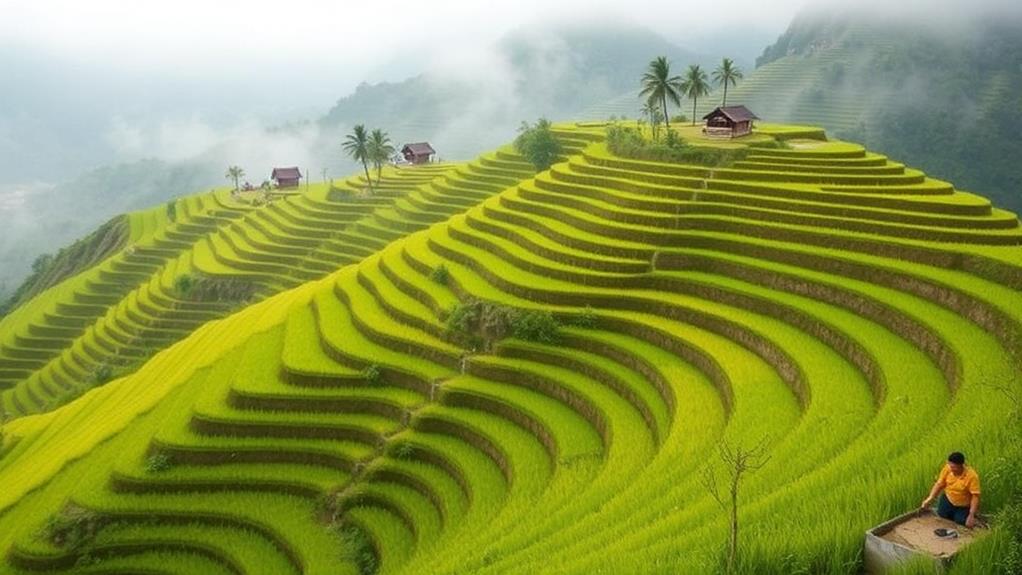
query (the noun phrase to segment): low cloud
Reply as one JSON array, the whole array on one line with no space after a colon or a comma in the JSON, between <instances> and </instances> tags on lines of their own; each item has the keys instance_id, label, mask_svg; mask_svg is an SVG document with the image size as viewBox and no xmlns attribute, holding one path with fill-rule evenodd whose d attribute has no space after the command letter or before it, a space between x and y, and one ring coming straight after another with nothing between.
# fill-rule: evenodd
<instances>
[{"instance_id":1,"label":"low cloud","mask_svg":"<svg viewBox=\"0 0 1022 575\"><path fill-rule=\"evenodd\" d=\"M105 140L124 161L153 158L172 163L194 161L223 165L239 165L245 170L249 180L256 184L267 178L273 167L295 165L318 173L330 160L324 135L316 123L307 123L271 129L252 117L227 126L217 126L196 115L182 119L164 119L157 122L132 122L120 116L113 119L105 135Z\"/></svg>"}]
</instances>

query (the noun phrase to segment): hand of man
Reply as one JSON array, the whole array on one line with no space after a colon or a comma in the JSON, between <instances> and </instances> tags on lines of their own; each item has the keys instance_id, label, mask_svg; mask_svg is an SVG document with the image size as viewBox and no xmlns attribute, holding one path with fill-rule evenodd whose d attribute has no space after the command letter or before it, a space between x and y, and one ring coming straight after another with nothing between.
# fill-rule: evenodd
<instances>
[{"instance_id":1,"label":"hand of man","mask_svg":"<svg viewBox=\"0 0 1022 575\"><path fill-rule=\"evenodd\" d=\"M924 509L928 507L932 502L932 497L929 497L929 496L924 499L920 505L920 509Z\"/></svg>"},{"instance_id":2,"label":"hand of man","mask_svg":"<svg viewBox=\"0 0 1022 575\"><path fill-rule=\"evenodd\" d=\"M974 527L976 523L976 519L974 515L973 514L969 514L966 520L965 525L965 526L969 528L973 528Z\"/></svg>"}]
</instances>

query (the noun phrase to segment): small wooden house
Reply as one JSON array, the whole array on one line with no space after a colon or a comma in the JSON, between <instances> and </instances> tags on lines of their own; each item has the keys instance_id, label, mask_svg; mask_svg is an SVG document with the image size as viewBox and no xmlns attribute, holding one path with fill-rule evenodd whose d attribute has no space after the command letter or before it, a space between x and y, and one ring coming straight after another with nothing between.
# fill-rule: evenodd
<instances>
[{"instance_id":1,"label":"small wooden house","mask_svg":"<svg viewBox=\"0 0 1022 575\"><path fill-rule=\"evenodd\" d=\"M705 124L703 131L707 136L721 136L733 138L752 133L753 121L760 119L743 105L732 106L718 107L703 117Z\"/></svg>"},{"instance_id":2,"label":"small wooden house","mask_svg":"<svg viewBox=\"0 0 1022 575\"><path fill-rule=\"evenodd\" d=\"M406 144L401 148L401 153L405 160L412 164L422 164L429 163L432 157L436 152L428 142L419 142Z\"/></svg>"},{"instance_id":3,"label":"small wooden house","mask_svg":"<svg viewBox=\"0 0 1022 575\"><path fill-rule=\"evenodd\" d=\"M278 188L294 188L298 187L302 176L298 167L288 167L284 168L273 168L270 179L274 180Z\"/></svg>"}]
</instances>

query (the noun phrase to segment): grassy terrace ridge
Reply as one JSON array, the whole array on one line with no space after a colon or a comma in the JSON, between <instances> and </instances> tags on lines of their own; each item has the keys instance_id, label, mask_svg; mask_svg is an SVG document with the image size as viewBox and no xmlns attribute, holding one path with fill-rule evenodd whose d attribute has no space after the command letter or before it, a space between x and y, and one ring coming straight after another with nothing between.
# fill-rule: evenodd
<instances>
[{"instance_id":1,"label":"grassy terrace ridge","mask_svg":"<svg viewBox=\"0 0 1022 575\"><path fill-rule=\"evenodd\" d=\"M810 127L762 125L752 137L726 142L706 140L690 127L677 128L692 145L736 147L782 139L782 147L751 147L743 161L718 168L627 159L610 154L604 141L605 122L554 125L566 153L548 170L537 173L507 146L465 164L387 171L375 196L359 196L360 178L287 195L261 207L238 203L223 191L180 200L177 221L151 225L150 239L41 295L4 321L2 358L33 349L51 354L3 393L5 409L15 415L50 408L63 386L85 390L91 366L119 357L149 358L138 369L47 411L4 423L5 452L0 461L0 573L570 573L713 572L729 525L700 478L707 467L719 470L717 442L764 443L771 459L742 486L742 569L748 572L857 573L864 530L917 504L950 444L965 451L980 470L991 469L1007 447L1015 415L995 385L1022 394L1022 230L1015 215L921 172ZM505 337L484 352L461 347L449 334L446 321L459 304L472 301L550 313L561 324L552 343ZM210 305L174 293L183 273L252 283L252 304ZM984 572L1007 537L997 529L958 559L960 573ZM135 291L88 306L74 296L127 272L139 275ZM89 533L72 544L38 534L72 517ZM984 476L984 506L994 510L1009 478ZM145 269L120 266L127 256L145 257ZM61 341L39 328L71 325ZM141 353L136 335L153 340L151 353Z\"/></svg>"}]
</instances>

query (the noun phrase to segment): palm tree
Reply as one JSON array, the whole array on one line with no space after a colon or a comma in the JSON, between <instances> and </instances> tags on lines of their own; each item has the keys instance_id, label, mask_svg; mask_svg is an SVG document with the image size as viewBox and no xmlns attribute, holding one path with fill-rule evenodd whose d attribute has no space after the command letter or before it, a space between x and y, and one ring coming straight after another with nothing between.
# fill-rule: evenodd
<instances>
[{"instance_id":1,"label":"palm tree","mask_svg":"<svg viewBox=\"0 0 1022 575\"><path fill-rule=\"evenodd\" d=\"M696 122L696 109L698 98L706 95L710 92L710 87L706 74L699 65L690 65L681 84L681 88L684 94L693 100L693 106L692 125L694 126Z\"/></svg>"},{"instance_id":2,"label":"palm tree","mask_svg":"<svg viewBox=\"0 0 1022 575\"><path fill-rule=\"evenodd\" d=\"M359 124L354 126L352 133L346 136L345 140L342 144L343 150L356 161L360 162L363 166L365 174L371 192L372 189L372 181L368 169L368 163L371 159L369 155L369 137L364 125Z\"/></svg>"},{"instance_id":3,"label":"palm tree","mask_svg":"<svg viewBox=\"0 0 1022 575\"><path fill-rule=\"evenodd\" d=\"M387 133L379 129L374 129L370 135L368 143L368 154L377 171L377 183L379 183L381 178L383 164L395 153L395 148L392 144Z\"/></svg>"},{"instance_id":4,"label":"palm tree","mask_svg":"<svg viewBox=\"0 0 1022 575\"><path fill-rule=\"evenodd\" d=\"M228 166L225 177L234 181L235 190L237 191L240 189L239 182L240 178L244 177L245 173L244 173L243 169L236 165Z\"/></svg>"},{"instance_id":5,"label":"palm tree","mask_svg":"<svg viewBox=\"0 0 1022 575\"><path fill-rule=\"evenodd\" d=\"M682 90L680 77L670 75L670 65L665 57L661 56L651 61L641 79L642 88L640 92L640 96L661 104L665 122L665 126L669 129L669 115L667 107L668 100L680 107L680 94Z\"/></svg>"},{"instance_id":6,"label":"palm tree","mask_svg":"<svg viewBox=\"0 0 1022 575\"><path fill-rule=\"evenodd\" d=\"M713 73L713 82L723 87L723 97L722 106L726 106L727 92L729 84L735 86L738 80L743 79L743 73L734 63L732 59L724 58L721 63Z\"/></svg>"}]
</instances>

